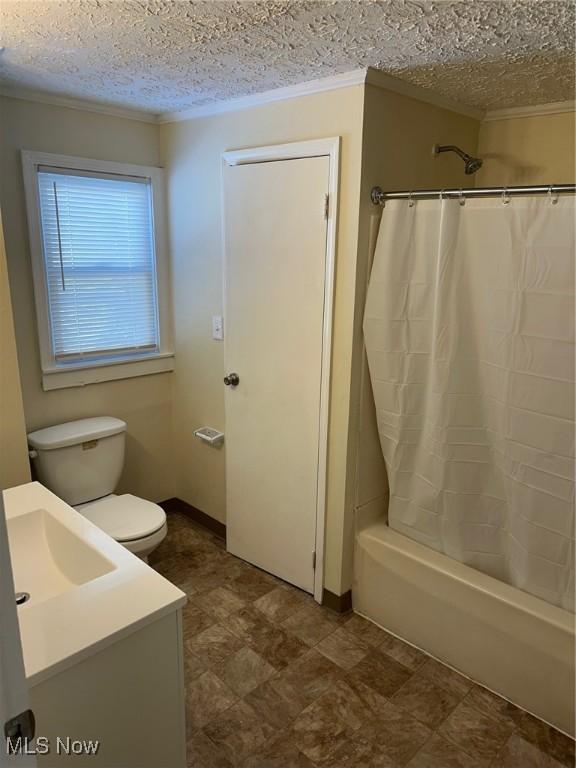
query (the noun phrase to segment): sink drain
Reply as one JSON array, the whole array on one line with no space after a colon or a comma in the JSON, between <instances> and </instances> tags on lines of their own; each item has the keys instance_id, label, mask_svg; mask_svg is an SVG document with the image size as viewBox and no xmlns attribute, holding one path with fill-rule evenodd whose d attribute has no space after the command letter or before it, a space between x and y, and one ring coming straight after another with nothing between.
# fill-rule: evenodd
<instances>
[{"instance_id":1,"label":"sink drain","mask_svg":"<svg viewBox=\"0 0 576 768\"><path fill-rule=\"evenodd\" d=\"M15 598L17 605L20 605L26 603L30 598L30 594L27 592L18 592L15 594Z\"/></svg>"}]
</instances>

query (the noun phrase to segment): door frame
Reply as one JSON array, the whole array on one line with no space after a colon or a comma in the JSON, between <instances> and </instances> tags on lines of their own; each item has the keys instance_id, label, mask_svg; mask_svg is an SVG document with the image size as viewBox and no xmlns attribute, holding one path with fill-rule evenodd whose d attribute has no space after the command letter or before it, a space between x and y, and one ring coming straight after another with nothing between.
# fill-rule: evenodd
<instances>
[{"instance_id":1,"label":"door frame","mask_svg":"<svg viewBox=\"0 0 576 768\"><path fill-rule=\"evenodd\" d=\"M224 170L227 166L232 166L325 156L329 158L328 202L325 265L322 346L319 423L319 440L315 538L314 598L318 604L322 602L324 578L324 562L327 486L327 476L332 338L334 299L334 285L338 212L340 137L327 138L227 151L222 154L221 179L223 272L224 326L226 322L227 289ZM227 336L225 331L224 336L225 345Z\"/></svg>"}]
</instances>

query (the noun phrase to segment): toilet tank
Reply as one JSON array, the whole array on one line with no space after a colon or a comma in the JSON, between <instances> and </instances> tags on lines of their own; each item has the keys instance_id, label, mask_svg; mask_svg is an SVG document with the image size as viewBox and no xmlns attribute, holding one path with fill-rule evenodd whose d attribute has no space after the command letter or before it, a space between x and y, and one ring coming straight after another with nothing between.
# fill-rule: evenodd
<instances>
[{"instance_id":1,"label":"toilet tank","mask_svg":"<svg viewBox=\"0 0 576 768\"><path fill-rule=\"evenodd\" d=\"M122 471L124 458L126 422L113 417L95 417L66 423L38 430L27 435L35 470L39 481L70 505L76 505L94 500L113 493L117 485Z\"/></svg>"}]
</instances>

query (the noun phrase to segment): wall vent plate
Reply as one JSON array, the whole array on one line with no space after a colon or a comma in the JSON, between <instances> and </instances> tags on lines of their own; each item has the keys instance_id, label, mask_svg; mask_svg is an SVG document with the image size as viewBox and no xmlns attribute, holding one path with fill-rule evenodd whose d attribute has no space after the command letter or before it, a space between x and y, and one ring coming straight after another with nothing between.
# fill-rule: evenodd
<instances>
[{"instance_id":1,"label":"wall vent plate","mask_svg":"<svg viewBox=\"0 0 576 768\"><path fill-rule=\"evenodd\" d=\"M204 441L212 445L216 445L221 444L224 440L224 433L215 429L208 427L204 427L194 431L195 436Z\"/></svg>"}]
</instances>

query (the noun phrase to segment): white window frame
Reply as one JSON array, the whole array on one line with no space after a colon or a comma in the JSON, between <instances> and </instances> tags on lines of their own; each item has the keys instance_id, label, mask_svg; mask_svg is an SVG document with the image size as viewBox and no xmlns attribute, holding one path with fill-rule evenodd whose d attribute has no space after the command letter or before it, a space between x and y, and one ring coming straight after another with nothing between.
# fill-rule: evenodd
<instances>
[{"instance_id":1,"label":"white window frame","mask_svg":"<svg viewBox=\"0 0 576 768\"><path fill-rule=\"evenodd\" d=\"M166 232L165 200L163 170L156 167L135 165L41 152L22 150L22 159L27 212L42 374L42 385L44 390L83 386L89 384L169 371L174 370L174 350L171 311L170 278ZM149 179L152 191L153 218L156 270L159 334L159 348L157 352L123 358L60 364L56 362L51 343L49 306L43 250L38 184L38 166L130 176L137 176Z\"/></svg>"}]
</instances>

